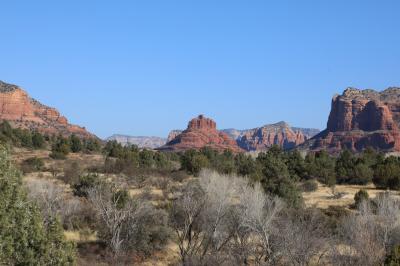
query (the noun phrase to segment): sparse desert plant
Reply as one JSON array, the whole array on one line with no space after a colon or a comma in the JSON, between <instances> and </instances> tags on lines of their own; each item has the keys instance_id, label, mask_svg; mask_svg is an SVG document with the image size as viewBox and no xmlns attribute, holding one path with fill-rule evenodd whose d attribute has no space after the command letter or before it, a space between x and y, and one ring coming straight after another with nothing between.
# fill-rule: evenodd
<instances>
[{"instance_id":1,"label":"sparse desert plant","mask_svg":"<svg viewBox=\"0 0 400 266\"><path fill-rule=\"evenodd\" d=\"M187 177L188 179L188 174L184 171L173 171L170 176L171 176L172 180L176 182L180 182L180 183L184 181Z\"/></svg>"},{"instance_id":2,"label":"sparse desert plant","mask_svg":"<svg viewBox=\"0 0 400 266\"><path fill-rule=\"evenodd\" d=\"M358 213L353 213L343 218L339 231L340 241L346 245L338 250L334 259L338 265L380 265L384 263L386 258L393 248L400 244L400 204L398 200L391 198L389 195L385 194L376 198L373 203L368 201L364 201L360 204Z\"/></svg>"},{"instance_id":3,"label":"sparse desert plant","mask_svg":"<svg viewBox=\"0 0 400 266\"><path fill-rule=\"evenodd\" d=\"M90 190L95 187L100 183L99 176L96 174L87 174L79 177L78 182L75 183L72 187L74 195L79 197L83 197L87 198Z\"/></svg>"},{"instance_id":4,"label":"sparse desert plant","mask_svg":"<svg viewBox=\"0 0 400 266\"><path fill-rule=\"evenodd\" d=\"M93 223L93 212L84 204L86 203L77 198L67 194L63 189L63 188L56 184L52 180L40 179L33 179L26 183L29 198L37 204L42 213L42 215L46 224L55 219L59 218L64 227L70 229L78 229L91 226Z\"/></svg>"},{"instance_id":5,"label":"sparse desert plant","mask_svg":"<svg viewBox=\"0 0 400 266\"><path fill-rule=\"evenodd\" d=\"M181 261L184 266L195 263L204 264L211 263L217 265L225 263L232 265L236 262L239 266L253 257L259 261L270 259L270 238L273 228L273 223L283 205L280 200L267 196L258 184L253 188L242 178L223 175L210 171L201 171L198 182L194 181L188 183L181 192L181 196L174 202L171 211L171 224L175 231L180 252ZM251 242L249 237L252 233Z\"/></svg>"},{"instance_id":6,"label":"sparse desert plant","mask_svg":"<svg viewBox=\"0 0 400 266\"><path fill-rule=\"evenodd\" d=\"M354 198L355 202L355 206L358 208L363 202L368 200L369 199L369 195L367 191L363 189L360 190L356 193Z\"/></svg>"},{"instance_id":7,"label":"sparse desert plant","mask_svg":"<svg viewBox=\"0 0 400 266\"><path fill-rule=\"evenodd\" d=\"M155 249L161 248L165 244L169 234L167 223L166 212L159 210L155 210L149 202L144 202L139 199L126 198L127 193L121 193L121 190L116 187L106 183L100 183L88 190L88 198L97 214L100 222L98 229L100 238L105 241L115 256L117 258L127 252L140 252L148 255Z\"/></svg>"},{"instance_id":8,"label":"sparse desert plant","mask_svg":"<svg viewBox=\"0 0 400 266\"><path fill-rule=\"evenodd\" d=\"M44 168L44 163L43 159L35 157L34 157L24 160L21 164L21 170L25 173L35 172L40 171Z\"/></svg>"},{"instance_id":9,"label":"sparse desert plant","mask_svg":"<svg viewBox=\"0 0 400 266\"><path fill-rule=\"evenodd\" d=\"M289 265L325 265L326 263L325 257L328 255L331 247L332 237L332 232L329 231L328 220L321 212L315 209L309 210L296 210L293 212L285 213L278 221L276 227L278 230L274 232L272 244L275 255L274 258L274 264L279 264L279 262Z\"/></svg>"},{"instance_id":10,"label":"sparse desert plant","mask_svg":"<svg viewBox=\"0 0 400 266\"><path fill-rule=\"evenodd\" d=\"M71 164L67 164L64 169L64 173L61 179L67 184L73 185L77 183L78 182L80 177L83 173L83 169L81 167L78 162L72 162Z\"/></svg>"}]
</instances>

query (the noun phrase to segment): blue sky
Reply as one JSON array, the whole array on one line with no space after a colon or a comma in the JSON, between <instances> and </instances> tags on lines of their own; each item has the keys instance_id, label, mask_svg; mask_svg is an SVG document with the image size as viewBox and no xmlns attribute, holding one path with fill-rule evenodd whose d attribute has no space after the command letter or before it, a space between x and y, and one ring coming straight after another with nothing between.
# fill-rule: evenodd
<instances>
[{"instance_id":1,"label":"blue sky","mask_svg":"<svg viewBox=\"0 0 400 266\"><path fill-rule=\"evenodd\" d=\"M166 136L171 129L185 128L189 119L201 113L216 119L219 128L249 128L284 120L296 126L324 128L329 114L331 97L349 86L381 90L391 86L400 86L400 21L398 17L400 1L339 0L267 1L210 0L74 1L24 1L14 0L1 2L0 31L0 80L20 85L41 102L56 107L73 122L85 126L102 138L115 133Z\"/></svg>"}]
</instances>

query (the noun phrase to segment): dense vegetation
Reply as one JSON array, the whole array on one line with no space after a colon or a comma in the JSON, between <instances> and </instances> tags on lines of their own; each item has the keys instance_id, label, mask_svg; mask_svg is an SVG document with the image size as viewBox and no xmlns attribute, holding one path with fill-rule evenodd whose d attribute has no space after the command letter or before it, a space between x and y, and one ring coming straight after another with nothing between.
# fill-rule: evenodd
<instances>
[{"instance_id":1,"label":"dense vegetation","mask_svg":"<svg viewBox=\"0 0 400 266\"><path fill-rule=\"evenodd\" d=\"M323 151L304 155L296 151L285 152L276 146L255 156L216 151L208 148L177 153L164 153L131 146L123 146L114 141L102 145L94 140L82 140L73 135L67 138L60 136L43 136L36 132L30 133L32 142L43 144L35 146L26 146L27 141L11 128L11 135L4 123L0 127L2 140L13 145L34 149L51 149L50 157L63 166L60 172L52 172L44 158L28 158L19 163L24 173L51 171L55 180L41 178L27 181L28 199L21 189L21 181L17 171L7 162L0 172L22 191L15 193L7 192L7 185L0 185L4 192L4 197L19 195L20 200L34 202L25 205L24 214L13 212L1 212L0 219L16 213L23 224L15 224L13 236L40 240L28 243L23 247L15 245L16 241L3 238L0 242L10 243L3 254L21 253L22 264L10 260L9 255L0 256L7 264L29 265L36 257L36 249L43 249L37 264L67 265L74 261L74 249L63 240L62 230L79 231L81 237L96 235L96 241L78 245L78 250L98 250L102 260L113 264L123 264L144 259L163 249L167 243L173 241L179 248L180 261L182 265L365 265L394 265L399 259L400 202L386 193L372 199L365 190L360 190L355 196L354 213L340 208L324 210L304 207L302 196L302 191L316 191L320 182L334 189L337 184L351 184L364 185L372 181L379 188L400 190L400 160L395 157L387 157L370 149L358 155L344 150L339 156L333 156ZM97 157L104 158L99 165L89 167L78 161L69 162L68 153L95 153ZM67 193L57 182L68 184L71 189ZM58 260L48 263L41 263L55 254ZM36 217L29 223L24 222L25 217ZM30 232L34 234L33 238L27 237ZM1 243L0 248L8 246ZM155 194L151 190L161 191Z\"/></svg>"},{"instance_id":2,"label":"dense vegetation","mask_svg":"<svg viewBox=\"0 0 400 266\"><path fill-rule=\"evenodd\" d=\"M51 157L57 159L65 159L65 156L71 152L75 153L82 152L88 153L97 152L101 150L101 144L99 140L93 138L91 139L81 139L74 135L67 137L43 134L35 130L31 130L18 128L12 128L10 124L6 121L3 121L0 125L0 142L14 146L32 149L43 149L50 146L52 151Z\"/></svg>"},{"instance_id":3,"label":"dense vegetation","mask_svg":"<svg viewBox=\"0 0 400 266\"><path fill-rule=\"evenodd\" d=\"M0 265L73 265L75 258L75 251L73 245L68 243L64 240L63 231L57 216L47 220L44 220L37 206L29 201L22 186L21 174L12 166L7 150L3 147L0 147Z\"/></svg>"}]
</instances>

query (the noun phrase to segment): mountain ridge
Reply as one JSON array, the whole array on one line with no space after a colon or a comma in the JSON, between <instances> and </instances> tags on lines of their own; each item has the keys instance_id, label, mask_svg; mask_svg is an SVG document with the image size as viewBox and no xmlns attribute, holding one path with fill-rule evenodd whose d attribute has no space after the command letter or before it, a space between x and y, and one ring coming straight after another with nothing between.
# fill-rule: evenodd
<instances>
[{"instance_id":1,"label":"mountain ridge","mask_svg":"<svg viewBox=\"0 0 400 266\"><path fill-rule=\"evenodd\" d=\"M29 96L27 92L19 86L0 81L0 120L4 121L5 120L15 127L37 130L42 133L49 134L60 134L65 136L74 134L82 138L98 138L93 134L87 131L86 128L75 125L69 123L66 117L62 116L56 108L50 107L41 103L37 100Z\"/></svg>"}]
</instances>

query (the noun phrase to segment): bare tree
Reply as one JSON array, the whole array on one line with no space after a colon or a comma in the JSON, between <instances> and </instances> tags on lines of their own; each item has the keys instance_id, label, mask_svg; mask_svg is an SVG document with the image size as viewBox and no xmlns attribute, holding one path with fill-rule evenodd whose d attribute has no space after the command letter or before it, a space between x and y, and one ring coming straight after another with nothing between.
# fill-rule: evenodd
<instances>
[{"instance_id":1,"label":"bare tree","mask_svg":"<svg viewBox=\"0 0 400 266\"><path fill-rule=\"evenodd\" d=\"M257 184L253 187L247 186L242 187L242 191L239 195L239 200L241 208L242 214L240 223L242 227L250 231L251 233L250 237L252 242L248 243L256 246L253 249L253 256L257 264L267 263L272 261L273 257L273 253L270 239L275 229L273 224L278 217L278 215L284 206L283 202L279 199L266 195L259 184Z\"/></svg>"},{"instance_id":2,"label":"bare tree","mask_svg":"<svg viewBox=\"0 0 400 266\"><path fill-rule=\"evenodd\" d=\"M88 199L92 204L96 212L105 226L105 238L108 240L109 246L115 255L118 256L122 253L122 246L125 240L123 236L123 228L124 224L130 216L134 216L137 210L136 208L132 208L131 204L126 205L121 208L120 196L115 197L115 192L111 186L107 184L100 184L88 190Z\"/></svg>"},{"instance_id":3,"label":"bare tree","mask_svg":"<svg viewBox=\"0 0 400 266\"><path fill-rule=\"evenodd\" d=\"M233 233L229 226L229 222L233 217L231 216L233 209L237 207L237 200L241 192L242 188L247 186L247 184L243 178L239 178L235 176L231 176L221 175L215 172L205 170L200 173L200 185L205 193L205 208L203 214L203 230L206 236L205 247L204 245L203 256L208 252L215 257L217 257L233 237ZM220 256L219 262L222 263L225 258Z\"/></svg>"},{"instance_id":4,"label":"bare tree","mask_svg":"<svg viewBox=\"0 0 400 266\"><path fill-rule=\"evenodd\" d=\"M79 198L75 197L70 193L66 192L63 186L58 184L51 180L43 179L35 179L27 181L26 185L29 198L37 204L41 211L46 225L57 217L58 217L66 228L75 228L78 223L76 221L82 219L85 215L90 217L90 213L84 208L88 205Z\"/></svg>"},{"instance_id":5,"label":"bare tree","mask_svg":"<svg viewBox=\"0 0 400 266\"><path fill-rule=\"evenodd\" d=\"M65 194L62 188L56 184L52 181L44 179L33 179L26 183L29 198L37 203L42 212L46 224L51 220L58 215L62 215L62 206L66 205L65 198Z\"/></svg>"},{"instance_id":6,"label":"bare tree","mask_svg":"<svg viewBox=\"0 0 400 266\"><path fill-rule=\"evenodd\" d=\"M175 201L171 217L176 233L180 250L182 264L187 265L195 263L202 265L214 264L219 265L241 265L249 263L249 259L256 257L256 261L268 260L272 251L270 245L270 237L272 230L272 223L283 206L280 200L266 196L259 184L252 188L242 177L221 175L211 171L201 171L198 183L194 182L186 186L182 193L180 198Z\"/></svg>"},{"instance_id":7,"label":"bare tree","mask_svg":"<svg viewBox=\"0 0 400 266\"><path fill-rule=\"evenodd\" d=\"M393 247L400 243L400 205L398 200L392 198L388 195L380 195L373 202L365 201L360 205L358 212L350 215L343 220L340 229L340 234L341 238L338 242L342 245L338 245L335 259L339 265L379 265L383 263L387 255Z\"/></svg>"},{"instance_id":8,"label":"bare tree","mask_svg":"<svg viewBox=\"0 0 400 266\"><path fill-rule=\"evenodd\" d=\"M311 265L324 265L328 262L324 258L330 250L330 245L331 241L327 227L327 222L323 215L316 209L312 209L310 210L297 210L280 217L278 225L279 230L274 233L273 240L274 252L277 254L276 259L286 264L302 266Z\"/></svg>"},{"instance_id":9,"label":"bare tree","mask_svg":"<svg viewBox=\"0 0 400 266\"><path fill-rule=\"evenodd\" d=\"M116 259L128 252L134 252L136 251L148 254L154 249L160 247L165 243L168 236L167 223L167 216L165 212L161 210L156 210L149 202L145 202L140 198L131 198L125 190L108 183L101 183L88 190L88 198L98 216L100 223L98 228L100 238L106 242L113 253Z\"/></svg>"}]
</instances>

